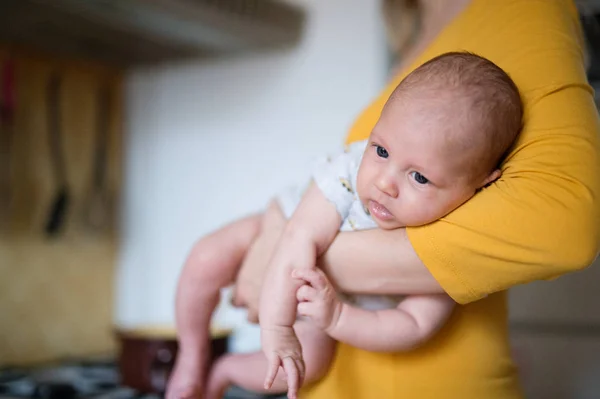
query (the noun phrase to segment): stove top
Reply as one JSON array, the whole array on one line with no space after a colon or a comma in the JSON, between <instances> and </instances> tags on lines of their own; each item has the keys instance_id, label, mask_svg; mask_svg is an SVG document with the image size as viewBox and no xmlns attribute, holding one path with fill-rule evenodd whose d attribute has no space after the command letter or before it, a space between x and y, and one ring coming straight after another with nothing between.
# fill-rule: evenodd
<instances>
[{"instance_id":1,"label":"stove top","mask_svg":"<svg viewBox=\"0 0 600 399\"><path fill-rule=\"evenodd\" d=\"M125 386L120 385L120 377L115 359L94 359L96 360L72 361L33 368L0 368L0 399L18 399L27 398L52 399L160 399L163 395L143 394ZM246 391L236 387L231 387L225 395L224 399L285 399L286 395L261 395Z\"/></svg>"},{"instance_id":2,"label":"stove top","mask_svg":"<svg viewBox=\"0 0 600 399\"><path fill-rule=\"evenodd\" d=\"M81 398L114 399L128 399L132 398L145 399L160 399L159 395L144 395L119 384L120 379L116 362L110 360L101 360L74 361L34 368L0 368L0 399L34 398L45 399L77 399Z\"/></svg>"}]
</instances>

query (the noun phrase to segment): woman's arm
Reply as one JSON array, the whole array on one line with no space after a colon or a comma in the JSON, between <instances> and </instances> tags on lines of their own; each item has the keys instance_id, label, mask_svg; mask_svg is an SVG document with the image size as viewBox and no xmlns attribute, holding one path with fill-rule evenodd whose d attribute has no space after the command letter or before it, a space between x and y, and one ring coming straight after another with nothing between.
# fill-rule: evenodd
<instances>
[{"instance_id":1,"label":"woman's arm","mask_svg":"<svg viewBox=\"0 0 600 399\"><path fill-rule=\"evenodd\" d=\"M582 85L559 86L536 101L528 110L527 127L505 165L502 178L443 219L426 226L390 231L379 230L340 234L323 257L323 268L341 290L353 293L441 293L440 285L458 303L468 303L518 284L553 278L585 268L595 260L600 242L600 166L597 113L588 86Z\"/></svg>"},{"instance_id":2,"label":"woman's arm","mask_svg":"<svg viewBox=\"0 0 600 399\"><path fill-rule=\"evenodd\" d=\"M358 294L362 293L377 294L432 294L445 292L418 257L409 240L405 229L400 229L389 231L377 229L363 231L339 233L325 254L320 258L319 265L326 273L336 287L343 292Z\"/></svg>"},{"instance_id":3,"label":"woman's arm","mask_svg":"<svg viewBox=\"0 0 600 399\"><path fill-rule=\"evenodd\" d=\"M377 233L365 232L361 238L341 235L331 248L339 247L338 255L325 258L326 269L341 286L352 291L367 289L372 292L387 291L387 286L400 286L392 271L394 261L398 269L395 275L405 277L407 283L414 284L419 271L405 241L407 236L419 258L447 293L459 303L473 302L491 293L537 280L550 279L585 268L594 261L600 245L600 153L598 112L583 67L579 19L573 3L567 1L547 2L513 1L510 6L493 2L479 2L470 15L473 21L479 21L486 15L496 16L487 22L455 27L446 32L450 40L440 37L436 46L421 58L426 60L444 51L456 50L456 45L494 61L515 79L525 105L524 128L502 167L503 177L443 219L426 226L407 228L402 234L395 249L382 234L382 245L368 254L375 260L362 266L353 263L362 255L353 249L363 240L371 242L363 251L376 243L368 237ZM370 129L389 93L385 91L380 98L356 125L350 136L350 141L363 138ZM367 275L360 272L361 267L381 275L381 282L373 286ZM523 15L533 16L524 20Z\"/></svg>"},{"instance_id":4,"label":"woman's arm","mask_svg":"<svg viewBox=\"0 0 600 399\"><path fill-rule=\"evenodd\" d=\"M595 260L600 242L600 151L598 118L589 87L582 85L561 85L538 99L527 109L528 119L521 138L504 166L503 177L446 217L429 225L390 232L374 231L340 234L323 258L324 270L343 291L373 293L436 293L435 285L439 284L458 303L468 303L518 284L553 278L585 268Z\"/></svg>"}]
</instances>

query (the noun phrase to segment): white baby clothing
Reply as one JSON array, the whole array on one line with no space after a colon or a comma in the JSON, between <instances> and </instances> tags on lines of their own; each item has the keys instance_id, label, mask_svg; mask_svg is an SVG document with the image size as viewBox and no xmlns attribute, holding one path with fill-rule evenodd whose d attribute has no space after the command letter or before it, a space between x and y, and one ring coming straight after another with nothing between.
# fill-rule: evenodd
<instances>
[{"instance_id":1,"label":"white baby clothing","mask_svg":"<svg viewBox=\"0 0 600 399\"><path fill-rule=\"evenodd\" d=\"M342 219L340 231L353 231L371 229L378 227L360 200L356 191L358 170L368 141L364 140L346 146L343 152L335 156L321 158L316 162L311 174L312 180L328 200L334 204ZM395 308L403 297L399 296L365 295L345 295L341 296L345 302L364 309L374 310ZM288 189L280 194L277 198L285 217L289 219L299 204L307 187L296 186Z\"/></svg>"},{"instance_id":2,"label":"white baby clothing","mask_svg":"<svg viewBox=\"0 0 600 399\"><path fill-rule=\"evenodd\" d=\"M367 142L364 140L345 147L344 151L334 156L319 158L312 168L310 181L314 181L326 198L335 205L342 219L341 231L364 230L378 227L363 206L356 192L356 184L358 171ZM307 187L303 186L296 186L287 189L277 197L280 205L286 218L290 218L298 206Z\"/></svg>"}]
</instances>

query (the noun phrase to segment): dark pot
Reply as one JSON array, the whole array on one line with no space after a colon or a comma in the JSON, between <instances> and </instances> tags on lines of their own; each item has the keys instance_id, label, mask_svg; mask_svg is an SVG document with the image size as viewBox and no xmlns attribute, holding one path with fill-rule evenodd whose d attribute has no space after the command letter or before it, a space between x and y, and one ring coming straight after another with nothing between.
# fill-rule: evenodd
<instances>
[{"instance_id":1,"label":"dark pot","mask_svg":"<svg viewBox=\"0 0 600 399\"><path fill-rule=\"evenodd\" d=\"M178 347L175 330L151 327L128 330L117 330L116 334L120 344L119 361L119 369L121 376L121 383L142 393L154 393L163 394L176 359ZM211 361L227 352L227 341L230 330L213 329L211 345L212 351Z\"/></svg>"}]
</instances>

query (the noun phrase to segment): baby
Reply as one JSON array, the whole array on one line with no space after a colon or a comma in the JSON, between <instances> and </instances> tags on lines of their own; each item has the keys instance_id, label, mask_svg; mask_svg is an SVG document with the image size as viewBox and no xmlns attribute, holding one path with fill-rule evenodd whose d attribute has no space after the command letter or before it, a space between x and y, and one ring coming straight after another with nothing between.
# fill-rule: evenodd
<instances>
[{"instance_id":1,"label":"baby","mask_svg":"<svg viewBox=\"0 0 600 399\"><path fill-rule=\"evenodd\" d=\"M444 216L472 197L476 192L500 177L499 163L519 132L523 112L518 90L508 75L490 61L470 53L446 53L431 60L416 69L401 82L390 96L369 139L349 146L344 153L318 163L312 176L312 183L304 192L288 193L277 198L281 208L289 220L272 257L262 293L260 308L261 339L264 354L226 355L213 366L203 399L219 398L230 383L251 390L270 389L274 392L288 392L289 398L295 398L302 383L316 381L326 373L333 356L335 339L369 351L405 351L419 346L435 334L448 318L455 304L447 295L418 295L403 297L365 295L353 296L337 294L324 274L315 268L316 258L326 251L340 229L344 231L376 228L389 229L427 224ZM198 312L211 313L213 309L198 302ZM168 398L187 397L182 389L178 395ZM276 379L280 366L286 373Z\"/></svg>"},{"instance_id":2,"label":"baby","mask_svg":"<svg viewBox=\"0 0 600 399\"><path fill-rule=\"evenodd\" d=\"M368 141L352 146L348 152L319 165L313 175L313 181L288 222L270 263L262 294L260 310L261 342L269 365L264 388L272 386L280 366L287 375L288 396L294 399L305 374L305 360L308 379L315 379L314 369L323 369L318 363L329 357L322 349L330 347L331 338L369 351L396 351L409 350L425 342L441 327L451 313L454 303L447 295L416 295L405 298L359 297L339 298L323 273L315 269L316 258L326 251L339 230L379 228L386 229L424 225L443 217L469 199L479 190L500 177L499 162L514 140L521 128L522 108L517 87L502 70L489 61L472 54L453 53L440 56L419 67L402 81L390 96ZM305 321L295 319L297 314L312 321L297 336L294 329ZM321 349L315 360L313 351L308 346Z\"/></svg>"}]
</instances>

